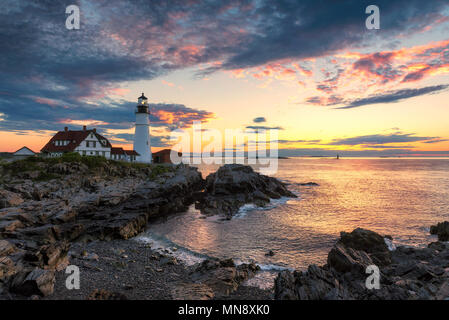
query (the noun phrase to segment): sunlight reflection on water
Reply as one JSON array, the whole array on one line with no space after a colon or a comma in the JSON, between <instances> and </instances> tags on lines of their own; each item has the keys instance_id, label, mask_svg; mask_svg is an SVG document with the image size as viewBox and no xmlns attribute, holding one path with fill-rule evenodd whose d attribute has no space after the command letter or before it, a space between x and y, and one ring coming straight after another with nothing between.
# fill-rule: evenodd
<instances>
[{"instance_id":1,"label":"sunlight reflection on water","mask_svg":"<svg viewBox=\"0 0 449 320\"><path fill-rule=\"evenodd\" d=\"M433 241L429 234L429 225L449 218L449 159L355 159L293 158L279 161L279 171L274 176L290 184L289 189L301 196L297 199L292 199L274 206L267 210L248 210L242 215L229 221L223 221L214 217L205 219L196 209L190 208L188 212L171 216L164 220L151 224L147 234L165 238L180 246L205 255L217 257L230 257L243 262L253 261L266 266L271 265L298 268L302 269L313 263L321 265L326 262L327 254L338 237L340 231L351 231L358 227L366 228L394 238L394 243L423 246ZM216 170L219 166L200 166L203 177ZM320 186L300 186L299 183L316 182ZM265 255L268 250L273 250L275 254L272 258Z\"/></svg>"}]
</instances>

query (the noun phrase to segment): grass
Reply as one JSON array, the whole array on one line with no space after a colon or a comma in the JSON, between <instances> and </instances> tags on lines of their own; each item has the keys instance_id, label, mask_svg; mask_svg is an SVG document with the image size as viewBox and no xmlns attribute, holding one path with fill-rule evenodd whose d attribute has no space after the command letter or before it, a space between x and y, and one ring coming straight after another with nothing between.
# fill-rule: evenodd
<instances>
[{"instance_id":1,"label":"grass","mask_svg":"<svg viewBox=\"0 0 449 320\"><path fill-rule=\"evenodd\" d=\"M160 164L150 164L127 162L123 161L109 160L101 156L82 156L78 153L66 153L59 157L52 158L36 157L29 157L24 159L6 163L7 162L0 162L0 182L2 179L1 175L9 174L12 176L25 172L38 171L40 175L33 181L46 181L58 178L61 176L47 172L47 168L55 164L62 163L80 163L86 165L92 173L95 173L96 169L104 168L109 165L115 166L119 168L133 168L139 170L146 169L150 169L149 179L154 179L161 174L174 171L174 167Z\"/></svg>"},{"instance_id":2,"label":"grass","mask_svg":"<svg viewBox=\"0 0 449 320\"><path fill-rule=\"evenodd\" d=\"M60 176L56 174L44 172L42 170L39 175L36 179L33 179L33 181L40 182L48 181L59 178Z\"/></svg>"},{"instance_id":3,"label":"grass","mask_svg":"<svg viewBox=\"0 0 449 320\"><path fill-rule=\"evenodd\" d=\"M173 167L169 166L159 165L154 165L152 168L150 176L150 179L154 179L158 176L164 173L171 172L174 170Z\"/></svg>"}]
</instances>

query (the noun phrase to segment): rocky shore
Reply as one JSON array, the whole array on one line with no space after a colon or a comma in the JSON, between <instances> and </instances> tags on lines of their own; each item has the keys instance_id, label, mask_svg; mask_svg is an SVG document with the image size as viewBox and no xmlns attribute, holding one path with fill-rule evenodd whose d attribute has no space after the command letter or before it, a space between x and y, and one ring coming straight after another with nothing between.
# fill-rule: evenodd
<instances>
[{"instance_id":1,"label":"rocky shore","mask_svg":"<svg viewBox=\"0 0 449 320\"><path fill-rule=\"evenodd\" d=\"M350 233L342 232L340 238L328 254L327 264L320 267L313 265L309 266L307 271L281 271L275 281L274 299L327 300L449 300L449 243L444 241L449 221L431 227L432 232L438 233L439 241L429 244L427 248L418 248L403 246L395 248L391 246L391 236L382 236L372 231L361 229L356 229ZM367 271L368 266L376 266L379 270L379 288L368 288L365 283L370 275Z\"/></svg>"},{"instance_id":2,"label":"rocky shore","mask_svg":"<svg viewBox=\"0 0 449 320\"><path fill-rule=\"evenodd\" d=\"M449 299L449 222L443 222L431 227L430 232L438 236L438 241L429 244L427 248L393 247L391 236L383 236L369 230L357 229L350 233L342 232L340 238L328 254L327 264L321 267L312 264L306 271L281 271L275 281L273 291L246 286L245 282L260 271L256 264L235 265L234 261L213 259L188 267L168 250L156 250L149 244L129 239L144 231L151 219L186 210L193 203L206 215L217 214L229 219L247 202L264 207L272 198L295 197L281 181L255 173L250 167L239 165L226 165L203 180L197 169L187 166L129 164L88 157L83 158L72 156L56 159L44 159L33 158L0 166L0 299L305 299ZM80 290L67 290L65 269L69 264L80 268ZM379 288L367 289L367 268L379 267Z\"/></svg>"},{"instance_id":3,"label":"rocky shore","mask_svg":"<svg viewBox=\"0 0 449 320\"><path fill-rule=\"evenodd\" d=\"M252 203L262 207L266 206L270 201L270 199L278 199L282 197L287 197L296 198L296 195L289 191L284 183L272 177L265 176L253 171L252 167L236 164L221 166L217 172L211 174L206 178L205 189L200 200L196 204L196 208L200 209L203 214L208 215L214 215L218 214L223 215L229 219L238 212L239 208L247 203Z\"/></svg>"},{"instance_id":4,"label":"rocky shore","mask_svg":"<svg viewBox=\"0 0 449 320\"><path fill-rule=\"evenodd\" d=\"M203 179L196 168L183 165L143 165L109 161L100 157L81 157L77 155L69 155L61 158L51 159L31 158L6 164L0 166L0 297L7 298L12 295L31 296L51 296L54 290L55 273L59 273L80 256L68 254L79 246L90 243L107 248L110 241L117 239L129 239L144 231L150 219L187 210L188 206L195 202L198 207L207 208L223 203L223 190L227 203L232 203L232 211L222 205L215 206L213 213L229 216L243 204L253 202L262 206L272 198L290 194L283 184L275 179L262 176L242 165L230 165L220 169L218 177ZM254 274L257 268L253 265L235 266L232 261L210 261L192 270L185 268L177 273L188 282L194 283L199 297L206 296L212 297L229 295L238 289L240 283ZM193 288L186 284L170 295L173 299L187 295ZM239 172L245 173L246 182L240 178ZM213 283L213 279L222 279L222 282ZM160 269L162 265L156 264L153 268ZM163 267L159 276L166 273ZM98 256L102 250L94 250ZM126 241L119 244L127 247ZM109 241L104 244L98 240ZM226 285L232 287L225 290ZM206 295L203 291L211 291ZM145 266L147 262L139 264Z\"/></svg>"}]
</instances>

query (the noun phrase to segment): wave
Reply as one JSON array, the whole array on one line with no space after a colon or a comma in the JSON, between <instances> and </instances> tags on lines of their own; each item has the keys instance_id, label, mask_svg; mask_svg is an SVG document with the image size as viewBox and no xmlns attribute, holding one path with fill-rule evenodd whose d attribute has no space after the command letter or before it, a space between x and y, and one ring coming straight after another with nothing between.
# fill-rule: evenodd
<instances>
[{"instance_id":1,"label":"wave","mask_svg":"<svg viewBox=\"0 0 449 320\"><path fill-rule=\"evenodd\" d=\"M200 263L208 259L215 259L213 257L193 251L187 248L180 246L166 238L162 236L160 236L153 234L148 233L136 237L132 240L152 245L150 248L162 254L169 254L175 257L179 261L187 266L192 266ZM256 265L260 267L260 271L253 277L246 280L243 284L244 286L257 287L261 289L271 289L274 285L274 280L278 273L278 272L286 270L292 271L295 269L274 264L262 264L256 263ZM243 264L252 262L250 261L243 261L238 259L234 259L234 262L237 266Z\"/></svg>"},{"instance_id":2,"label":"wave","mask_svg":"<svg viewBox=\"0 0 449 320\"><path fill-rule=\"evenodd\" d=\"M187 248L180 246L175 243L164 237L151 234L147 233L136 237L132 239L139 242L151 244L151 248L156 251L160 253L167 253L173 256L187 266L191 266L202 262L205 260L212 258L202 253L195 252Z\"/></svg>"},{"instance_id":3,"label":"wave","mask_svg":"<svg viewBox=\"0 0 449 320\"><path fill-rule=\"evenodd\" d=\"M274 264L257 264L263 272L264 271L278 271L276 272L283 271L289 271L293 272L294 270L294 268L282 266Z\"/></svg>"},{"instance_id":4,"label":"wave","mask_svg":"<svg viewBox=\"0 0 449 320\"><path fill-rule=\"evenodd\" d=\"M257 210L258 211L265 211L270 210L279 206L285 204L289 201L298 200L300 199L299 194L299 193L292 191L294 194L298 196L298 198L282 197L278 199L270 199L270 201L266 206L262 207L256 205L252 203L250 203L246 204L241 207L240 208L238 212L233 218L241 218L245 216L249 212Z\"/></svg>"}]
</instances>

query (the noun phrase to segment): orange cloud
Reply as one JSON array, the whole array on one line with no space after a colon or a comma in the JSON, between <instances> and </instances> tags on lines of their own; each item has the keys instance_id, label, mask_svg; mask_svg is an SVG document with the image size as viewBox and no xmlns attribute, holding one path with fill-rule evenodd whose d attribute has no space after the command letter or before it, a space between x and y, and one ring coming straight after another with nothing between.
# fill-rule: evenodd
<instances>
[{"instance_id":1,"label":"orange cloud","mask_svg":"<svg viewBox=\"0 0 449 320\"><path fill-rule=\"evenodd\" d=\"M81 126L83 125L90 126L97 126L108 125L109 123L103 121L90 119L83 120L63 119L61 120L59 120L58 123L65 124Z\"/></svg>"},{"instance_id":2,"label":"orange cloud","mask_svg":"<svg viewBox=\"0 0 449 320\"><path fill-rule=\"evenodd\" d=\"M37 97L33 98L33 101L37 102L37 103L49 105L49 106L54 107L58 106L60 103L57 101L53 99L46 98L40 97Z\"/></svg>"},{"instance_id":3,"label":"orange cloud","mask_svg":"<svg viewBox=\"0 0 449 320\"><path fill-rule=\"evenodd\" d=\"M168 86L173 87L175 86L175 84L167 81L165 80L161 80L161 83Z\"/></svg>"}]
</instances>

